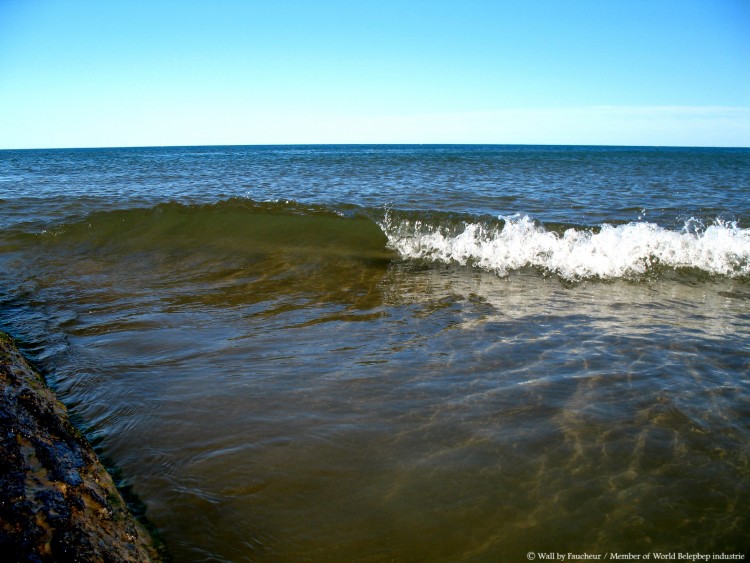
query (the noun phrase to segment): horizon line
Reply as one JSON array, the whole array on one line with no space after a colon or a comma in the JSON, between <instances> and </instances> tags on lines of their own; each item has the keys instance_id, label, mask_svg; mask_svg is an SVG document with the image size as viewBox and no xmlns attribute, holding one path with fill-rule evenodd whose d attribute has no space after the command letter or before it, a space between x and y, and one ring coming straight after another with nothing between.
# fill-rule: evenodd
<instances>
[{"instance_id":1,"label":"horizon line","mask_svg":"<svg viewBox=\"0 0 750 563\"><path fill-rule=\"evenodd\" d=\"M164 144L80 146L52 146L0 148L0 151L13 151L96 150L141 149L203 148L250 147L260 148L265 147L393 147L401 146L416 147L476 146L501 147L541 147L614 148L665 149L727 149L748 150L750 146L718 145L659 145L637 144L583 143L498 143L437 142L421 143L416 142L408 143L376 143L372 142L350 143L314 143L304 142L298 143L290 142L288 143L255 143L225 144L221 143L197 144Z\"/></svg>"}]
</instances>

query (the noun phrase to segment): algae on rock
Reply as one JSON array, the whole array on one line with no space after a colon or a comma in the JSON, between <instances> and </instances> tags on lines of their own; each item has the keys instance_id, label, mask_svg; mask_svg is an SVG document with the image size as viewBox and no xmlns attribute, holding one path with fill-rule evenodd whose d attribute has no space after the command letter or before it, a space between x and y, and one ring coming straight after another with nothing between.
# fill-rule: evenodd
<instances>
[{"instance_id":1,"label":"algae on rock","mask_svg":"<svg viewBox=\"0 0 750 563\"><path fill-rule=\"evenodd\" d=\"M162 559L147 531L131 514L111 478L88 442L69 420L66 408L22 355L10 337L0 332L0 494L0 550L5 561L154 561Z\"/></svg>"}]
</instances>

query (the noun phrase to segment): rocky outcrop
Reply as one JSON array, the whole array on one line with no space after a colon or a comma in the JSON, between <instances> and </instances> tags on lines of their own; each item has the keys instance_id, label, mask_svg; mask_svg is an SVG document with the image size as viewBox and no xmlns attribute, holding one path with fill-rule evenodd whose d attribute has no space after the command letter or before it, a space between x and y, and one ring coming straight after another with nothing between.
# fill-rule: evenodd
<instances>
[{"instance_id":1,"label":"rocky outcrop","mask_svg":"<svg viewBox=\"0 0 750 563\"><path fill-rule=\"evenodd\" d=\"M0 333L0 550L2 561L112 561L153 561L161 559L147 531L131 514L109 475L86 440L69 420L66 409L57 399L41 377L28 363L8 336Z\"/></svg>"}]
</instances>

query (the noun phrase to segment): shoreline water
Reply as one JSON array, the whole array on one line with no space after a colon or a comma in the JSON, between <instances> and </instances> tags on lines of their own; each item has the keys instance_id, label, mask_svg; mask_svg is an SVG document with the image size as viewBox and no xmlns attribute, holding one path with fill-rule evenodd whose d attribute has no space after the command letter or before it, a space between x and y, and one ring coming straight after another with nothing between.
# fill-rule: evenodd
<instances>
[{"instance_id":1,"label":"shoreline water","mask_svg":"<svg viewBox=\"0 0 750 563\"><path fill-rule=\"evenodd\" d=\"M0 326L16 336L109 466L118 467L117 484L139 498L175 561L382 560L524 560L528 552L588 553L747 552L750 433L750 224L750 151L532 149L496 147L397 148L162 149L0 154Z\"/></svg>"}]
</instances>

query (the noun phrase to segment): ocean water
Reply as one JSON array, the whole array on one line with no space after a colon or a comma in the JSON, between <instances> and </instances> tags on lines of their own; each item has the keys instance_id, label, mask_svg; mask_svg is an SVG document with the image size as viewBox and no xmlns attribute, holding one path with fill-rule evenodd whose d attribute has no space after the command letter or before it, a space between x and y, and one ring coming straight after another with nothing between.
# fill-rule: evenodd
<instances>
[{"instance_id":1,"label":"ocean water","mask_svg":"<svg viewBox=\"0 0 750 563\"><path fill-rule=\"evenodd\" d=\"M750 149L479 146L286 146L0 151L0 327L17 338L161 535L175 561L527 561L527 553L750 553Z\"/></svg>"}]
</instances>

